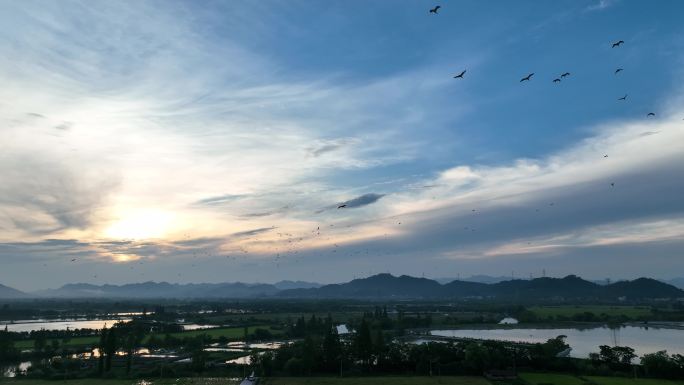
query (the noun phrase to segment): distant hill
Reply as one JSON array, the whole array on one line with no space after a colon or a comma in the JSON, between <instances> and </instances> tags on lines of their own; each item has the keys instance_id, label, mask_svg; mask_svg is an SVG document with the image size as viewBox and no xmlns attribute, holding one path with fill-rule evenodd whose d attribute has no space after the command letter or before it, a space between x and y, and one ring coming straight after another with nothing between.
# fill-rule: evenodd
<instances>
[{"instance_id":1,"label":"distant hill","mask_svg":"<svg viewBox=\"0 0 684 385\"><path fill-rule=\"evenodd\" d=\"M7 286L0 284L0 299L10 299L25 298L29 296L27 294L23 292Z\"/></svg>"},{"instance_id":2,"label":"distant hill","mask_svg":"<svg viewBox=\"0 0 684 385\"><path fill-rule=\"evenodd\" d=\"M300 289L318 288L324 285L319 283L302 281L297 281L283 280L273 284L277 289L281 290Z\"/></svg>"},{"instance_id":3,"label":"distant hill","mask_svg":"<svg viewBox=\"0 0 684 385\"><path fill-rule=\"evenodd\" d=\"M674 286L654 279L646 278L639 278L632 281L620 281L604 286L604 290L609 296L618 297L623 296L629 298L663 298L682 297L683 290Z\"/></svg>"},{"instance_id":4,"label":"distant hill","mask_svg":"<svg viewBox=\"0 0 684 385\"><path fill-rule=\"evenodd\" d=\"M173 284L165 282L145 282L141 283L120 285L94 285L81 283L77 284L68 284L56 289L45 290L33 293L35 296L57 298L251 298L269 296L273 295L279 291L274 285L264 284L224 283L210 284L206 283L198 284Z\"/></svg>"},{"instance_id":5,"label":"distant hill","mask_svg":"<svg viewBox=\"0 0 684 385\"><path fill-rule=\"evenodd\" d=\"M164 282L148 282L119 285L68 284L59 288L31 293L33 297L62 298L127 298L131 299L174 298L182 299L197 298L256 298L377 299L424 299L433 300L483 298L495 298L505 300L532 300L553 299L576 300L580 299L613 300L623 297L630 299L669 298L684 298L684 290L657 280L645 278L602 285L571 275L561 278L518 279L487 283L456 280L443 284L434 280L403 275L379 274L367 278L355 279L346 283L323 285L309 282L293 281L283 281L273 284L221 283L175 284ZM23 298L29 295L0 285L0 298Z\"/></svg>"},{"instance_id":6,"label":"distant hill","mask_svg":"<svg viewBox=\"0 0 684 385\"><path fill-rule=\"evenodd\" d=\"M394 299L405 298L432 298L439 295L442 289L442 285L435 281L424 278L417 278L404 275L397 277L385 273L366 278L353 280L347 283L325 285L316 289L300 289L286 290L280 293L279 296L286 297L319 298L390 298Z\"/></svg>"},{"instance_id":7,"label":"distant hill","mask_svg":"<svg viewBox=\"0 0 684 385\"><path fill-rule=\"evenodd\" d=\"M681 289L684 289L684 277L677 277L679 278L675 278L665 281L667 283L677 287Z\"/></svg>"},{"instance_id":8,"label":"distant hill","mask_svg":"<svg viewBox=\"0 0 684 385\"><path fill-rule=\"evenodd\" d=\"M317 289L303 289L285 290L278 293L278 297L301 298L397 299L422 299L479 298L554 299L616 299L624 296L629 299L650 298L684 298L684 291L673 286L652 279L642 278L632 281L617 282L610 285L599 285L576 276L570 275L563 278L539 278L528 280L509 280L490 284L455 280L443 285L433 280L404 276L396 277L389 274L381 274L357 280L341 284L325 285Z\"/></svg>"},{"instance_id":9,"label":"distant hill","mask_svg":"<svg viewBox=\"0 0 684 385\"><path fill-rule=\"evenodd\" d=\"M442 284L446 284L456 280L467 282L485 283L490 284L506 281L511 279L511 277L500 276L478 275L474 275L469 277L461 279L453 278L455 277L449 278L438 278L434 280Z\"/></svg>"}]
</instances>

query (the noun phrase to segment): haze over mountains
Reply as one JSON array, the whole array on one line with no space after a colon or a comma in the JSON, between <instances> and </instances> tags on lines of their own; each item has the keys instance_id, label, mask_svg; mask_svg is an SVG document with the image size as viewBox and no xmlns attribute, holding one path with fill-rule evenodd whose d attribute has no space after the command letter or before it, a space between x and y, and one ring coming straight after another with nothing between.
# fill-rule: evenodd
<instances>
[{"instance_id":1,"label":"haze over mountains","mask_svg":"<svg viewBox=\"0 0 684 385\"><path fill-rule=\"evenodd\" d=\"M4 285L0 284L0 298L24 298L28 296L27 294L20 291Z\"/></svg>"},{"instance_id":2,"label":"haze over mountains","mask_svg":"<svg viewBox=\"0 0 684 385\"><path fill-rule=\"evenodd\" d=\"M624 297L628 299L651 298L684 298L684 290L654 279L642 278L629 281L620 281L610 284L598 284L573 275L562 278L537 278L529 280L517 279L487 283L464 280L455 280L443 284L434 280L403 275L398 277L387 274L379 274L366 278L356 279L346 283L322 285L316 283L296 281L282 281L274 284L222 283L179 284L149 282L119 285L95 285L82 283L68 284L59 288L25 293L0 284L0 298L6 299L37 298L121 298L140 299L163 298L277 298L394 299L448 299L481 298L505 299L512 298L547 299L555 298L572 299L592 298L609 300Z\"/></svg>"}]
</instances>

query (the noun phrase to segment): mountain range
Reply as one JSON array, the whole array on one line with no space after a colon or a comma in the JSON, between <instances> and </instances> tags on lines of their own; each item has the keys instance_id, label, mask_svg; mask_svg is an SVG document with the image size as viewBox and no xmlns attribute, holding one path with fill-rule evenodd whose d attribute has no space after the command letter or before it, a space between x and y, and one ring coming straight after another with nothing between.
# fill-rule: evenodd
<instances>
[{"instance_id":1,"label":"mountain range","mask_svg":"<svg viewBox=\"0 0 684 385\"><path fill-rule=\"evenodd\" d=\"M537 278L529 280L514 279L490 284L457 280L444 284L429 279L406 276L395 277L389 274L381 274L357 280L342 284L326 285L316 289L302 289L286 290L278 293L278 297L303 298L413 299L487 298L510 299L591 299L616 299L622 297L631 299L644 298L684 298L684 291L669 284L651 278L641 278L630 281L621 281L606 285L599 285L576 276L570 275L563 278Z\"/></svg>"},{"instance_id":2,"label":"mountain range","mask_svg":"<svg viewBox=\"0 0 684 385\"><path fill-rule=\"evenodd\" d=\"M134 299L175 298L183 299L194 298L273 298L354 299L452 299L479 298L514 299L600 299L613 300L622 297L629 299L664 298L684 298L684 290L664 282L648 278L620 281L609 284L599 284L571 275L561 278L538 278L526 280L517 279L486 283L461 280L455 280L443 284L435 280L401 275L379 274L367 278L355 279L347 283L323 285L311 282L283 281L273 284L221 283L175 284L164 282L149 282L119 285L95 285L82 283L68 284L59 288L25 293L0 284L0 298L8 299L33 298L126 298Z\"/></svg>"},{"instance_id":3,"label":"mountain range","mask_svg":"<svg viewBox=\"0 0 684 385\"><path fill-rule=\"evenodd\" d=\"M25 298L29 296L27 294L20 291L4 285L0 284L0 298L7 299Z\"/></svg>"}]
</instances>

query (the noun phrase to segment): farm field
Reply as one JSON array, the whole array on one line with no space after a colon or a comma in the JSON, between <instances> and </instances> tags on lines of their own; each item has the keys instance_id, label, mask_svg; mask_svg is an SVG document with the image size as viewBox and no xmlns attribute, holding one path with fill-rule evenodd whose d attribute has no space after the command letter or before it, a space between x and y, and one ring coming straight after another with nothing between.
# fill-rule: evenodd
<instances>
[{"instance_id":1,"label":"farm field","mask_svg":"<svg viewBox=\"0 0 684 385\"><path fill-rule=\"evenodd\" d=\"M0 378L0 384L29 385L49 385L53 384L72 385L235 385L239 384L240 380L227 378L190 378L170 379L138 380L125 380L103 379L86 379L59 381L24 379L6 379Z\"/></svg>"},{"instance_id":2,"label":"farm field","mask_svg":"<svg viewBox=\"0 0 684 385\"><path fill-rule=\"evenodd\" d=\"M539 385L543 384L552 385L584 385L588 384L593 385L684 385L684 381L678 381L655 379L635 379L616 377L587 376L580 378L572 375L548 373L521 373L519 377L531 385Z\"/></svg>"},{"instance_id":3,"label":"farm field","mask_svg":"<svg viewBox=\"0 0 684 385\"><path fill-rule=\"evenodd\" d=\"M186 337L192 337L205 334L214 338L224 337L230 340L234 340L243 339L244 335L244 327L234 327L232 328L226 328L204 329L174 333L170 333L171 336L179 338ZM76 337L72 338L64 345L70 347L89 345L93 345L99 342L99 336L89 336L87 337ZM16 342L15 346L20 349L29 349L34 347L34 340L22 340ZM267 326L250 326L248 329L248 333L252 333L258 328L268 329L274 336L276 336L282 333ZM163 338L165 334L158 333L158 337ZM47 344L49 345L52 340L48 339ZM59 339L60 344L63 342Z\"/></svg>"},{"instance_id":4,"label":"farm field","mask_svg":"<svg viewBox=\"0 0 684 385\"><path fill-rule=\"evenodd\" d=\"M349 377L345 378L329 377L310 377L306 378L288 377L283 377L267 378L260 381L260 385L488 385L491 383L481 377L453 377L449 376L433 377L418 376L414 377L380 376L378 377Z\"/></svg>"},{"instance_id":5,"label":"farm field","mask_svg":"<svg viewBox=\"0 0 684 385\"><path fill-rule=\"evenodd\" d=\"M553 317L557 316L570 317L587 312L597 315L605 314L609 316L619 316L623 315L631 318L646 317L652 314L650 307L636 306L617 306L595 305L579 305L577 306L537 306L531 307L528 309L540 317Z\"/></svg>"}]
</instances>

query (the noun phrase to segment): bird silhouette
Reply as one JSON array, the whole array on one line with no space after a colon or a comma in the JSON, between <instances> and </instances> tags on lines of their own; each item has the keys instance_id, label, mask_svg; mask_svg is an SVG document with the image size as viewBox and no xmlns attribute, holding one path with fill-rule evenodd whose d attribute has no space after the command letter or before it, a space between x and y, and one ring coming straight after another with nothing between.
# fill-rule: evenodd
<instances>
[{"instance_id":1,"label":"bird silhouette","mask_svg":"<svg viewBox=\"0 0 684 385\"><path fill-rule=\"evenodd\" d=\"M622 97L617 99L620 100L624 100L622 101L626 100L628 95L626 94Z\"/></svg>"},{"instance_id":2,"label":"bird silhouette","mask_svg":"<svg viewBox=\"0 0 684 385\"><path fill-rule=\"evenodd\" d=\"M571 75L570 74L569 72L568 72L564 72L566 73L561 74L561 78L563 78Z\"/></svg>"},{"instance_id":3,"label":"bird silhouette","mask_svg":"<svg viewBox=\"0 0 684 385\"><path fill-rule=\"evenodd\" d=\"M617 74L622 71L623 71L623 68L617 68L614 73Z\"/></svg>"},{"instance_id":4,"label":"bird silhouette","mask_svg":"<svg viewBox=\"0 0 684 385\"><path fill-rule=\"evenodd\" d=\"M347 206L346 204L342 204L337 207L339 209L348 207Z\"/></svg>"},{"instance_id":5,"label":"bird silhouette","mask_svg":"<svg viewBox=\"0 0 684 385\"><path fill-rule=\"evenodd\" d=\"M462 72L457 75L456 75L452 78L459 78L463 79L464 75L466 72L466 70L463 70Z\"/></svg>"},{"instance_id":6,"label":"bird silhouette","mask_svg":"<svg viewBox=\"0 0 684 385\"><path fill-rule=\"evenodd\" d=\"M611 187L614 187L615 183L613 182L611 182L610 186L611 184Z\"/></svg>"},{"instance_id":7,"label":"bird silhouette","mask_svg":"<svg viewBox=\"0 0 684 385\"><path fill-rule=\"evenodd\" d=\"M561 79L559 78L557 78L552 81L555 83L560 83L561 81Z\"/></svg>"},{"instance_id":8,"label":"bird silhouette","mask_svg":"<svg viewBox=\"0 0 684 385\"><path fill-rule=\"evenodd\" d=\"M606 154L602 157L607 158L608 158L608 155Z\"/></svg>"},{"instance_id":9,"label":"bird silhouette","mask_svg":"<svg viewBox=\"0 0 684 385\"><path fill-rule=\"evenodd\" d=\"M531 73L521 79L520 82L526 81L530 81L532 77L534 74L535 73Z\"/></svg>"},{"instance_id":10,"label":"bird silhouette","mask_svg":"<svg viewBox=\"0 0 684 385\"><path fill-rule=\"evenodd\" d=\"M655 113L651 112L650 111L647 115L647 117L650 116L655 116Z\"/></svg>"},{"instance_id":11,"label":"bird silhouette","mask_svg":"<svg viewBox=\"0 0 684 385\"><path fill-rule=\"evenodd\" d=\"M622 40L620 40L612 44L612 48L618 47L625 42Z\"/></svg>"},{"instance_id":12,"label":"bird silhouette","mask_svg":"<svg viewBox=\"0 0 684 385\"><path fill-rule=\"evenodd\" d=\"M432 9L429 10L429 13L438 14L438 11L441 7L442 6L438 5L436 6Z\"/></svg>"}]
</instances>

